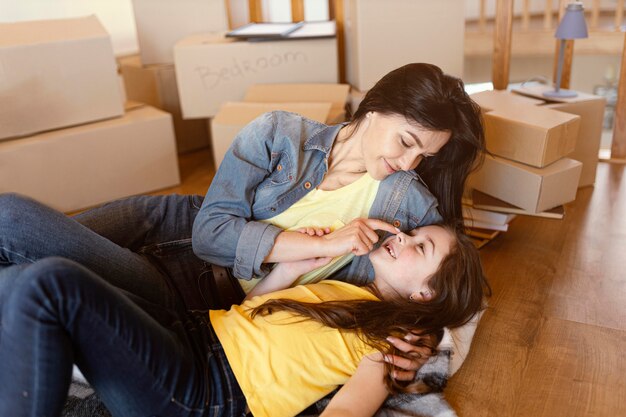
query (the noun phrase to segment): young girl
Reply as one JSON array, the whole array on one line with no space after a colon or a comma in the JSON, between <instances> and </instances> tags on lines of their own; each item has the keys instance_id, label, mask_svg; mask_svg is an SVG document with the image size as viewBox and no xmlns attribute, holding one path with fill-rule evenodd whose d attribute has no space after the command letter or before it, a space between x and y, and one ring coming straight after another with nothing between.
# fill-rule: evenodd
<instances>
[{"instance_id":1,"label":"young girl","mask_svg":"<svg viewBox=\"0 0 626 417\"><path fill-rule=\"evenodd\" d=\"M477 252L470 242L447 227L429 226L390 237L369 256L375 271L374 283L366 288L331 280L253 297L228 311L192 312L168 311L111 286L84 267L65 259L49 258L29 265L13 267L15 281L13 290L2 305L0 337L0 363L4 364L0 379L0 416L59 415L67 391L74 360L114 416L244 416L248 407L255 417L293 416L340 385L344 385L330 403L322 416L372 416L390 392L411 391L415 388L395 381L385 360L394 349L390 340L415 330L427 339L445 327L460 327L482 308L487 287ZM267 278L288 281L315 265L315 260L279 264Z\"/></svg>"}]
</instances>

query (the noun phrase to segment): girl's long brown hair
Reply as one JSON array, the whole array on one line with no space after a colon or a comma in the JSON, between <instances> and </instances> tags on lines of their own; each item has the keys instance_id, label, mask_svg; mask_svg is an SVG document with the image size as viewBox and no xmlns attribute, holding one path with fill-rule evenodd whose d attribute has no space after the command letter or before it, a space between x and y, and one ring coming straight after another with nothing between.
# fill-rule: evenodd
<instances>
[{"instance_id":1,"label":"girl's long brown hair","mask_svg":"<svg viewBox=\"0 0 626 417\"><path fill-rule=\"evenodd\" d=\"M491 290L484 275L477 249L467 237L452 231L453 227L445 227L456 236L456 241L449 253L442 261L438 270L430 278L428 284L434 296L427 302L418 302L402 299L382 299L380 294L376 294L381 300L358 300L328 301L320 303L307 303L286 299L277 299L269 300L252 310L252 316L271 314L276 311L288 311L305 318L314 320L332 328L356 332L362 340L384 354L403 355L385 340L390 335L395 335L401 338L411 331L434 343L430 346L433 350L444 327L452 328L462 326L483 308L485 298L491 295ZM392 366L386 363L385 384L390 393L415 392L419 389L413 384L406 385L395 381L392 375Z\"/></svg>"}]
</instances>

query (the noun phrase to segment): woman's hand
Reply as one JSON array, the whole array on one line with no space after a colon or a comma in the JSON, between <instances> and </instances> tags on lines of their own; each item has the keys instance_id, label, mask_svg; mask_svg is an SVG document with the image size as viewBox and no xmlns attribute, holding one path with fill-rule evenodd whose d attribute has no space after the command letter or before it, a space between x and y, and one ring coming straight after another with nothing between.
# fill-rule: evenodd
<instances>
[{"instance_id":1,"label":"woman's hand","mask_svg":"<svg viewBox=\"0 0 626 417\"><path fill-rule=\"evenodd\" d=\"M360 219L355 219L345 226L321 237L323 241L324 251L325 256L340 256L351 253L357 256L365 255L373 249L374 245L378 242L379 238L375 230L383 230L395 234L400 231L390 224L378 219L372 219L362 218Z\"/></svg>"},{"instance_id":2,"label":"woman's hand","mask_svg":"<svg viewBox=\"0 0 626 417\"><path fill-rule=\"evenodd\" d=\"M393 373L394 380L403 381L412 381L415 377L416 373L428 360L433 353L432 340L430 335L420 336L409 332L403 339L391 336L387 337L388 342L406 355L404 356L386 354L384 360L392 365L396 368Z\"/></svg>"}]
</instances>

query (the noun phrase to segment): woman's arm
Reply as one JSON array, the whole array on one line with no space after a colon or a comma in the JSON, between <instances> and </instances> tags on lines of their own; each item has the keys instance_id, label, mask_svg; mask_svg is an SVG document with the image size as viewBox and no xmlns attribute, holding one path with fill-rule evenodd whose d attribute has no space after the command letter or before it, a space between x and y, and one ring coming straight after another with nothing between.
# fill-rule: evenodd
<instances>
[{"instance_id":1,"label":"woman's arm","mask_svg":"<svg viewBox=\"0 0 626 417\"><path fill-rule=\"evenodd\" d=\"M352 253L358 256L364 255L373 249L374 245L379 239L376 229L398 234L398 229L382 220L364 218L366 219L355 219L345 226L331 233L320 236L313 236L299 232L283 232L278 235L272 248L264 262L290 262L306 258L327 257L334 257Z\"/></svg>"},{"instance_id":2,"label":"woman's arm","mask_svg":"<svg viewBox=\"0 0 626 417\"><path fill-rule=\"evenodd\" d=\"M373 416L383 403L388 395L383 380L385 370L381 352L366 356L362 359L355 373L341 389L334 396L320 417L368 417Z\"/></svg>"},{"instance_id":3,"label":"woman's arm","mask_svg":"<svg viewBox=\"0 0 626 417\"><path fill-rule=\"evenodd\" d=\"M261 276L268 272L261 269L261 265L276 237L283 230L269 224L253 220L252 207L258 186L274 174L271 170L272 158L277 156L274 152L276 131L278 119L275 113L266 113L245 126L234 139L212 181L201 208L194 222L192 236L193 249L196 255L205 261L224 266L233 266L233 273L240 278L249 279L256 275Z\"/></svg>"}]
</instances>

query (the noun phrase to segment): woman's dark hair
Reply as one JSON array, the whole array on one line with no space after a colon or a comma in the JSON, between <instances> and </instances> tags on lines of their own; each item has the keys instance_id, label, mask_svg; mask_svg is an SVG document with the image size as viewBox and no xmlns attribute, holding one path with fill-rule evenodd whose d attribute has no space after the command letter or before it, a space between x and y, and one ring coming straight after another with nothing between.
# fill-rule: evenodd
<instances>
[{"instance_id":1,"label":"woman's dark hair","mask_svg":"<svg viewBox=\"0 0 626 417\"><path fill-rule=\"evenodd\" d=\"M451 246L449 254L442 260L438 269L429 279L428 284L433 295L427 302L417 302L406 299L384 299L374 290L380 301L367 300L330 301L319 303L307 303L286 299L269 300L252 310L252 317L258 314L266 315L276 311L288 311L297 315L320 322L328 327L356 332L363 341L382 352L398 355L403 355L385 340L390 335L396 335L401 338L410 332L425 336L433 341L431 349L435 348L444 327L452 328L462 326L472 319L484 306L485 298L491 295L491 290L484 275L478 252L469 238L454 231L452 226L445 226L456 238L456 242ZM392 365L386 364L385 384L390 393L409 392L419 392L420 386L413 384L402 384L392 379Z\"/></svg>"},{"instance_id":2,"label":"woman's dark hair","mask_svg":"<svg viewBox=\"0 0 626 417\"><path fill-rule=\"evenodd\" d=\"M422 160L416 170L438 201L440 210L445 223L451 224L462 230L462 208L461 203L465 182L470 172L482 162L482 152L485 148L485 142L480 108L468 95L464 90L464 84L460 79L444 74L440 68L434 65L422 63L413 63L401 67L388 73L369 90L351 119L351 123L356 129L370 111L389 115L393 114L402 115L410 122L416 122L427 129L451 132L450 140L436 155Z\"/></svg>"}]
</instances>

